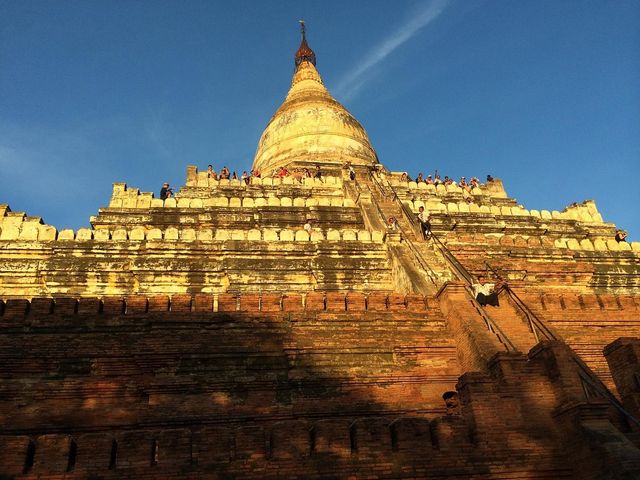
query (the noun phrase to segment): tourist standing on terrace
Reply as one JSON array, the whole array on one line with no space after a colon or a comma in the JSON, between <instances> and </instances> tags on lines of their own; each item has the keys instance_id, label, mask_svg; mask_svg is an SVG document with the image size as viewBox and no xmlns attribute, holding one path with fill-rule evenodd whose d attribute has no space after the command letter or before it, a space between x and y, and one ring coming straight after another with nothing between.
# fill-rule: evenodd
<instances>
[{"instance_id":1,"label":"tourist standing on terrace","mask_svg":"<svg viewBox=\"0 0 640 480\"><path fill-rule=\"evenodd\" d=\"M165 182L162 187L160 191L160 199L164 200L173 196L173 192L171 188L170 187L169 183Z\"/></svg>"}]
</instances>

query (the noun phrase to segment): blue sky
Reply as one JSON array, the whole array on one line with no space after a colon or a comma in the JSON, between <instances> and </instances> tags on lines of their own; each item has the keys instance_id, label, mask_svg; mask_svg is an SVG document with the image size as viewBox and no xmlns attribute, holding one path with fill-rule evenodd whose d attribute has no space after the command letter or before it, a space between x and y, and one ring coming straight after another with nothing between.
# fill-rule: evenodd
<instances>
[{"instance_id":1,"label":"blue sky","mask_svg":"<svg viewBox=\"0 0 640 480\"><path fill-rule=\"evenodd\" d=\"M632 241L640 238L640 1L543 0L309 1L59 1L0 0L0 202L62 228L87 226L89 217L108 204L112 182L125 182L144 191L158 191L163 181L182 186L187 164L228 166L239 171L250 168L259 136L287 92L293 69L293 55L299 44L298 20L304 17L325 85L364 125L381 161L393 170L440 172L454 177L491 174L504 180L508 193L530 209L561 209L571 202L594 198L605 219L629 230Z\"/></svg>"}]
</instances>

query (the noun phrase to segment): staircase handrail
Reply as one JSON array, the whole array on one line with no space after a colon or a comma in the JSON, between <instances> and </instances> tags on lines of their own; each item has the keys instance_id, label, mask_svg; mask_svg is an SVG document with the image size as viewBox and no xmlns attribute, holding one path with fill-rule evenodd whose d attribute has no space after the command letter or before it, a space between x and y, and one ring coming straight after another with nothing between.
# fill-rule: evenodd
<instances>
[{"instance_id":1,"label":"staircase handrail","mask_svg":"<svg viewBox=\"0 0 640 480\"><path fill-rule=\"evenodd\" d=\"M558 338L553 332L526 304L509 285L505 285L503 288L514 302L519 309L524 313L532 327L532 331L539 342L539 337L538 332L541 332L548 340L557 340Z\"/></svg>"},{"instance_id":2,"label":"staircase handrail","mask_svg":"<svg viewBox=\"0 0 640 480\"><path fill-rule=\"evenodd\" d=\"M441 252L445 258L449 263L456 273L460 279L465 281L469 287L475 282L475 277L462 265L448 248L439 238L432 230L431 232L431 236L437 244Z\"/></svg>"},{"instance_id":3,"label":"staircase handrail","mask_svg":"<svg viewBox=\"0 0 640 480\"><path fill-rule=\"evenodd\" d=\"M465 282L465 291L470 301L480 315L483 319L488 329L498 336L499 339L508 351L518 351L513 343L499 326L488 314L477 301L470 287L474 282L474 278L456 258L437 236L430 232L431 236L437 243L441 252L459 279ZM393 200L398 202L405 217L411 226L416 230L418 238L423 235L422 228L418 221L417 217L399 197L394 187L389 183L388 185L393 194ZM410 240L406 238L417 258L422 259L422 254L418 251ZM378 180L372 175L374 180L382 194L386 196L384 189Z\"/></svg>"},{"instance_id":4,"label":"staircase handrail","mask_svg":"<svg viewBox=\"0 0 640 480\"><path fill-rule=\"evenodd\" d=\"M438 237L431 231L430 233L432 238L436 241L442 254L449 263L460 280L463 280L470 285L474 283L474 278L450 251ZM422 236L422 227L418 221L417 217L399 197L394 187L389 182L389 187L393 193L393 199L398 202L405 217L413 228L418 231L418 236Z\"/></svg>"},{"instance_id":5,"label":"staircase handrail","mask_svg":"<svg viewBox=\"0 0 640 480\"><path fill-rule=\"evenodd\" d=\"M526 304L506 282L502 276L487 262L485 262L486 267L491 270L496 277L504 283L502 288L514 302L516 306L525 316L529 322L535 337L538 342L539 340L539 336L538 332L540 332L549 340L558 340L558 336L553 333L553 332Z\"/></svg>"},{"instance_id":6,"label":"staircase handrail","mask_svg":"<svg viewBox=\"0 0 640 480\"><path fill-rule=\"evenodd\" d=\"M357 204L360 198L361 192L360 186L357 178L353 180L352 184L356 194L356 197L351 199ZM350 183L348 182L344 182L343 184L348 191L349 189Z\"/></svg>"},{"instance_id":7,"label":"staircase handrail","mask_svg":"<svg viewBox=\"0 0 640 480\"><path fill-rule=\"evenodd\" d=\"M475 297L471 288L475 280L474 276L469 272L441 240L431 230L430 234L437 244L440 251L460 280L465 281L465 291L476 310L482 317L490 331L496 333L502 343L504 344L508 351L519 351L506 334L481 306Z\"/></svg>"},{"instance_id":8,"label":"staircase handrail","mask_svg":"<svg viewBox=\"0 0 640 480\"><path fill-rule=\"evenodd\" d=\"M391 183L387 180L387 187L391 190L391 194L388 194L385 187L379 179L377 179L372 173L372 178L378 189L385 198L391 197L391 200L398 202L404 217L412 228L414 232L417 236L422 235L421 227L417 224L417 220L411 211L407 211L407 207L400 199L395 189Z\"/></svg>"},{"instance_id":9,"label":"staircase handrail","mask_svg":"<svg viewBox=\"0 0 640 480\"><path fill-rule=\"evenodd\" d=\"M410 249L418 261L421 267L426 271L432 272L430 278L432 282L436 287L438 286L435 280L436 274L435 272L424 259L422 254L415 246L413 242L406 234L400 226L404 239L409 246Z\"/></svg>"},{"instance_id":10,"label":"staircase handrail","mask_svg":"<svg viewBox=\"0 0 640 480\"><path fill-rule=\"evenodd\" d=\"M381 181L377 178L376 177L374 172L370 172L370 176L373 181L383 197L387 198L388 197L392 195L388 194Z\"/></svg>"},{"instance_id":11,"label":"staircase handrail","mask_svg":"<svg viewBox=\"0 0 640 480\"><path fill-rule=\"evenodd\" d=\"M465 285L465 291L471 303L483 319L488 329L497 335L502 344L506 347L507 351L517 352L518 350L513 343L494 320L490 317L482 307L474 296L470 286Z\"/></svg>"},{"instance_id":12,"label":"staircase handrail","mask_svg":"<svg viewBox=\"0 0 640 480\"><path fill-rule=\"evenodd\" d=\"M640 421L627 411L619 400L610 392L608 388L582 359L570 348L571 355L573 360L579 369L578 373L581 379L594 389L616 409L635 424L640 425ZM550 330L544 323L509 286L506 283L502 290L507 292L517 306L527 317L532 325L537 326L540 331L542 331L549 340L557 340L566 345L567 344ZM485 261L485 265L501 280L504 280L495 269ZM538 337L535 330L533 331L537 341Z\"/></svg>"},{"instance_id":13,"label":"staircase handrail","mask_svg":"<svg viewBox=\"0 0 640 480\"><path fill-rule=\"evenodd\" d=\"M416 258L420 266L423 270L431 272L430 278L433 284L437 286L434 278L436 275L432 268L428 264L424 259L422 255L413 243L402 227L398 224L401 233L403 238L406 242L409 248ZM372 173L371 177L383 196L387 196L382 185L378 181ZM380 207L375 199L371 202L374 203L377 210L383 219L385 219L385 216Z\"/></svg>"},{"instance_id":14,"label":"staircase handrail","mask_svg":"<svg viewBox=\"0 0 640 480\"><path fill-rule=\"evenodd\" d=\"M626 410L622 404L608 389L605 385L601 384L600 380L595 381L592 375L589 371L585 371L581 364L581 359L580 361L574 357L574 361L582 368L579 372L580 379L594 389L602 397L606 400L626 418L640 427L640 421L632 414Z\"/></svg>"}]
</instances>

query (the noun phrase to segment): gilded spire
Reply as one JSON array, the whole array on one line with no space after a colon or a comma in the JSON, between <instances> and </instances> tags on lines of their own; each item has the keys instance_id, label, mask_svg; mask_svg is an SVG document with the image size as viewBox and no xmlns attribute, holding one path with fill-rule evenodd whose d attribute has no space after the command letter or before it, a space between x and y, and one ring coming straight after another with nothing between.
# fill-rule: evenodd
<instances>
[{"instance_id":1,"label":"gilded spire","mask_svg":"<svg viewBox=\"0 0 640 480\"><path fill-rule=\"evenodd\" d=\"M316 64L316 59L315 54L308 44L306 40L306 31L304 19L299 21L301 28L301 43L299 48L295 54L295 63L296 69L303 61L307 61L311 63L315 66Z\"/></svg>"},{"instance_id":2,"label":"gilded spire","mask_svg":"<svg viewBox=\"0 0 640 480\"><path fill-rule=\"evenodd\" d=\"M338 172L347 161L355 166L373 166L378 163L376 154L362 125L348 112L346 108L333 98L324 85L315 65L315 55L306 42L304 22L301 21L302 42L295 56L295 68L290 88L284 101L272 117L260 138L254 159L253 168L269 175L281 167L294 168L313 168L319 166Z\"/></svg>"}]
</instances>

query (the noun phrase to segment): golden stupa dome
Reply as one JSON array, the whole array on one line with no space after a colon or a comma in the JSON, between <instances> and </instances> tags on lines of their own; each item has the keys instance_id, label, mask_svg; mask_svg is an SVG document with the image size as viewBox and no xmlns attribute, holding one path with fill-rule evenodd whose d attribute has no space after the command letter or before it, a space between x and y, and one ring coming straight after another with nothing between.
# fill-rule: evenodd
<instances>
[{"instance_id":1,"label":"golden stupa dome","mask_svg":"<svg viewBox=\"0 0 640 480\"><path fill-rule=\"evenodd\" d=\"M296 67L290 89L284 102L272 117L260 139L252 167L267 175L281 166L316 166L338 168L349 162L355 166L361 165L372 166L378 163L376 154L363 127L326 89L315 66L315 54L308 45L305 36L304 24L302 23L302 42L294 57Z\"/></svg>"}]
</instances>

